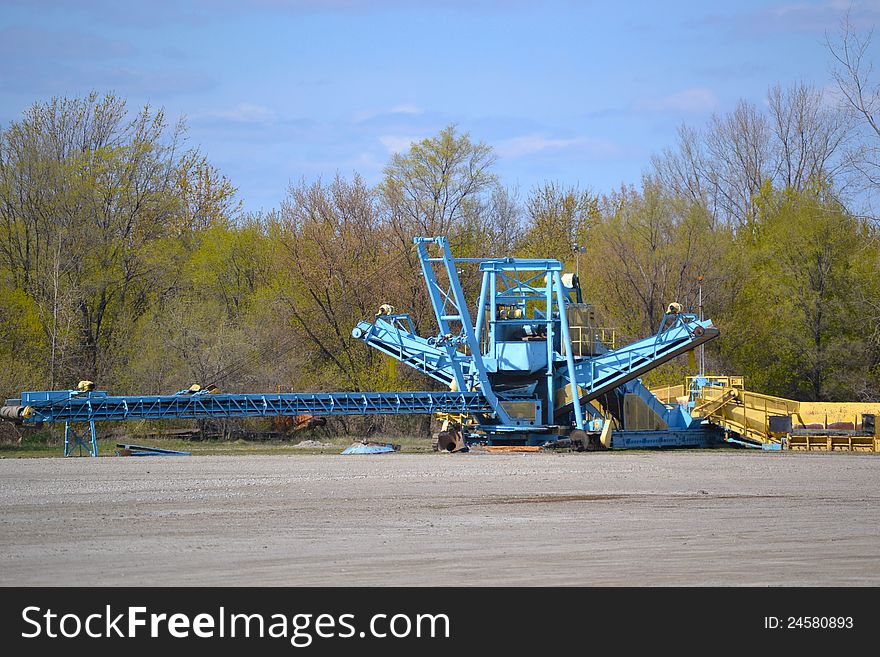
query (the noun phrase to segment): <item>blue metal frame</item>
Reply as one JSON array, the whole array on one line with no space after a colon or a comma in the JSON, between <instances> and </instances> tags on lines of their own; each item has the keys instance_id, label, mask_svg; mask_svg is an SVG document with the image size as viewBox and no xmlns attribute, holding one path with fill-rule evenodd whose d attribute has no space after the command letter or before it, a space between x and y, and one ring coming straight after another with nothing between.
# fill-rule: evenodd
<instances>
[{"instance_id":1,"label":"blue metal frame","mask_svg":"<svg viewBox=\"0 0 880 657\"><path fill-rule=\"evenodd\" d=\"M118 421L141 419L210 418L292 416L304 414L323 415L382 414L491 413L494 408L480 392L467 392L317 393L231 394L162 395L158 396L109 396L105 391L93 391L64 398L47 396L46 392L22 393L20 400L9 400L7 404L26 406L32 409L30 417L22 420L28 423Z\"/></svg>"},{"instance_id":2,"label":"blue metal frame","mask_svg":"<svg viewBox=\"0 0 880 657\"><path fill-rule=\"evenodd\" d=\"M79 456L83 456L84 451L94 458L98 456L97 436L94 421L90 420L86 424L84 431L81 434L72 427L70 422L65 422L64 437L64 457L70 456L72 451L71 447L79 450ZM71 439L73 439L73 445L71 445Z\"/></svg>"},{"instance_id":3,"label":"blue metal frame","mask_svg":"<svg viewBox=\"0 0 880 657\"><path fill-rule=\"evenodd\" d=\"M692 314L665 315L658 331L655 335L592 358L580 359L575 368L581 385L587 393L582 397L582 402L587 402L639 376L643 373L717 336L719 331L712 325L711 320L700 321Z\"/></svg>"},{"instance_id":4,"label":"blue metal frame","mask_svg":"<svg viewBox=\"0 0 880 657\"><path fill-rule=\"evenodd\" d=\"M447 353L457 388L461 391L479 389L492 406L494 413L503 425L510 423L510 417L500 404L489 381L479 342L476 336L458 274L456 263L453 257L446 237L423 238L418 236L414 241L418 252L421 266L440 331L440 339ZM456 353L462 344L467 346L473 371L469 381L466 381ZM435 262L443 263L450 288L445 290L439 282L433 268ZM436 244L441 250L441 258L430 259L427 248L429 244ZM457 322L461 324L459 338L453 335L450 322Z\"/></svg>"},{"instance_id":5,"label":"blue metal frame","mask_svg":"<svg viewBox=\"0 0 880 657\"><path fill-rule=\"evenodd\" d=\"M470 356L456 350L449 350L438 347L436 338L424 338L415 334L409 315L394 315L378 317L372 322L361 321L352 331L352 336L363 341L368 345L431 377L450 387L455 379L454 360L466 380L473 380Z\"/></svg>"},{"instance_id":6,"label":"blue metal frame","mask_svg":"<svg viewBox=\"0 0 880 657\"><path fill-rule=\"evenodd\" d=\"M723 444L723 434L713 425L696 425L691 429L681 429L634 431L615 431L612 435L612 448L619 449L658 448L671 447L709 447Z\"/></svg>"}]
</instances>

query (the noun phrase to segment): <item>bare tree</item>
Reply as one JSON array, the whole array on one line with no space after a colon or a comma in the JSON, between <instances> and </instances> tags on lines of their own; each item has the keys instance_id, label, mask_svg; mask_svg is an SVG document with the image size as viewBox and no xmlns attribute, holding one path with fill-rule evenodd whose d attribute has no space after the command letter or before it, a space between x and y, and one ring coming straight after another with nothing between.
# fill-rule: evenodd
<instances>
[{"instance_id":1,"label":"bare tree","mask_svg":"<svg viewBox=\"0 0 880 657\"><path fill-rule=\"evenodd\" d=\"M523 209L518 189L509 189L497 184L475 217L476 223L473 227L473 232L480 237L483 244L483 255L495 255L512 253L525 230Z\"/></svg>"},{"instance_id":2,"label":"bare tree","mask_svg":"<svg viewBox=\"0 0 880 657\"><path fill-rule=\"evenodd\" d=\"M679 128L677 146L651 158L656 180L676 196L702 204L714 219L738 228L748 225L755 218L755 202L766 184L800 191L817 181L841 187L847 158L845 154L850 126L846 117L827 107L823 92L803 83L785 88L778 85L768 89L768 109L765 113L752 103L741 101L731 113L713 116L708 125L701 129L683 125Z\"/></svg>"},{"instance_id":3,"label":"bare tree","mask_svg":"<svg viewBox=\"0 0 880 657\"><path fill-rule=\"evenodd\" d=\"M854 171L862 177L863 184L875 191L880 184L880 81L874 75L873 63L868 55L873 35L872 29L865 34L858 34L846 16L841 25L838 39L835 43L826 34L826 45L834 61L832 74L839 90L844 108L855 121L860 135L864 138L859 145L851 150L849 162Z\"/></svg>"},{"instance_id":4,"label":"bare tree","mask_svg":"<svg viewBox=\"0 0 880 657\"><path fill-rule=\"evenodd\" d=\"M682 123L678 129L677 135L678 139L677 148L665 148L660 155L652 155L652 163L658 182L677 196L707 205L712 212L713 217L717 215L717 209L714 205L715 195L710 193L709 176L709 165L707 161L704 136L702 131Z\"/></svg>"},{"instance_id":5,"label":"bare tree","mask_svg":"<svg viewBox=\"0 0 880 657\"><path fill-rule=\"evenodd\" d=\"M751 221L753 208L752 201L756 197L769 174L770 148L770 130L767 119L752 102L740 101L733 112L724 116L713 116L706 137L707 152L712 162L709 174L709 181L717 198L717 204L736 225L744 225Z\"/></svg>"},{"instance_id":6,"label":"bare tree","mask_svg":"<svg viewBox=\"0 0 880 657\"><path fill-rule=\"evenodd\" d=\"M659 182L678 196L700 203L708 209L714 219L738 227L747 224L752 216L754 199L763 185L772 175L771 129L767 118L751 103L742 100L733 112L723 115L713 115L708 126L698 129L683 125L679 129L676 149L667 149L652 159L653 169Z\"/></svg>"},{"instance_id":7,"label":"bare tree","mask_svg":"<svg viewBox=\"0 0 880 657\"><path fill-rule=\"evenodd\" d=\"M774 136L773 145L775 165L773 173L774 182L793 190L801 190L812 181L834 179L843 166L843 159L838 157L848 133L848 123L845 116L824 106L823 92L809 85L800 82L785 89L777 84L769 90L768 96L771 128Z\"/></svg>"},{"instance_id":8,"label":"bare tree","mask_svg":"<svg viewBox=\"0 0 880 657\"><path fill-rule=\"evenodd\" d=\"M584 274L585 290L589 299L604 308L608 318L630 338L656 331L669 302L679 302L688 308L695 308L700 275L705 278L704 289L712 297L721 292L723 274L719 273L724 250L730 244L729 229L723 226L713 229L710 217L701 204L671 194L656 181L645 176L640 189L630 187L602 197L600 203L601 221L593 231L590 247L590 254Z\"/></svg>"}]
</instances>

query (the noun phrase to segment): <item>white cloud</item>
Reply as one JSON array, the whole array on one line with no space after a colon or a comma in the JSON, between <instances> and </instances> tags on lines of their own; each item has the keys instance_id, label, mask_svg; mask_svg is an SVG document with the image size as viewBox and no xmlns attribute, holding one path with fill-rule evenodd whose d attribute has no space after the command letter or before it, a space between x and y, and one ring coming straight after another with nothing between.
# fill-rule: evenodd
<instances>
[{"instance_id":1,"label":"white cloud","mask_svg":"<svg viewBox=\"0 0 880 657\"><path fill-rule=\"evenodd\" d=\"M424 109L410 103L403 103L394 106L389 109L383 109L379 110L375 109L362 110L354 114L353 118L353 122L357 124L365 122L375 118L390 115L410 115L412 116L424 114Z\"/></svg>"},{"instance_id":2,"label":"white cloud","mask_svg":"<svg viewBox=\"0 0 880 657\"><path fill-rule=\"evenodd\" d=\"M271 121L276 118L276 113L268 107L245 102L242 102L229 109L208 111L193 117L196 118L216 118L243 123L263 123Z\"/></svg>"},{"instance_id":3,"label":"white cloud","mask_svg":"<svg viewBox=\"0 0 880 657\"><path fill-rule=\"evenodd\" d=\"M416 115L424 113L423 109L413 104L408 103L404 103L391 108L390 113L397 114L405 114Z\"/></svg>"},{"instance_id":4,"label":"white cloud","mask_svg":"<svg viewBox=\"0 0 880 657\"><path fill-rule=\"evenodd\" d=\"M418 137L395 135L384 135L379 137L379 140L389 153L399 153L408 150L411 144L419 140Z\"/></svg>"},{"instance_id":5,"label":"white cloud","mask_svg":"<svg viewBox=\"0 0 880 657\"><path fill-rule=\"evenodd\" d=\"M503 158L516 158L545 151L559 152L564 151L575 151L586 155L603 157L616 155L619 151L618 146L609 140L593 139L585 137L567 138L569 139L547 137L540 134L532 134L499 141L495 146L496 153Z\"/></svg>"},{"instance_id":6,"label":"white cloud","mask_svg":"<svg viewBox=\"0 0 880 657\"><path fill-rule=\"evenodd\" d=\"M719 103L718 99L712 90L702 87L683 90L660 98L638 100L635 104L635 109L643 111L665 111L704 112L710 111L718 107Z\"/></svg>"}]
</instances>

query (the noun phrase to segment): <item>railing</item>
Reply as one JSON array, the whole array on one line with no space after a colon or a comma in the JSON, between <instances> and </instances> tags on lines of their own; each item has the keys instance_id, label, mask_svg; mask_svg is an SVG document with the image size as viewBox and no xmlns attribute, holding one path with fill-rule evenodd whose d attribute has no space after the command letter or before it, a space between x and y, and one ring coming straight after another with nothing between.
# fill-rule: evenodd
<instances>
[{"instance_id":1,"label":"railing","mask_svg":"<svg viewBox=\"0 0 880 657\"><path fill-rule=\"evenodd\" d=\"M676 385L672 386L668 386L649 389L662 403L669 405L673 405L678 403L678 398L685 396L686 390L684 385Z\"/></svg>"},{"instance_id":2,"label":"railing","mask_svg":"<svg viewBox=\"0 0 880 657\"><path fill-rule=\"evenodd\" d=\"M613 350L617 348L617 330L612 328L585 326L569 326L572 350L572 356L581 357L594 356L602 352L601 346L608 350ZM565 353L565 349L563 344L563 356Z\"/></svg>"}]
</instances>

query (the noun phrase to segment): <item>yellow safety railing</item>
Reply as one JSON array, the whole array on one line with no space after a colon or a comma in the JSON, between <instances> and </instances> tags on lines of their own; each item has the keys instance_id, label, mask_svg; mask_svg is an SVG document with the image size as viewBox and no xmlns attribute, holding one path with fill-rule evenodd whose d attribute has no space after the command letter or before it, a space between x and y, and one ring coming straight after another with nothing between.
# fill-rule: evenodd
<instances>
[{"instance_id":1,"label":"yellow safety railing","mask_svg":"<svg viewBox=\"0 0 880 657\"><path fill-rule=\"evenodd\" d=\"M684 397L686 394L686 387L683 385L676 385L672 386L668 386L655 388L650 389L653 394L663 403L667 405L673 405L678 403L678 399Z\"/></svg>"},{"instance_id":2,"label":"yellow safety railing","mask_svg":"<svg viewBox=\"0 0 880 657\"><path fill-rule=\"evenodd\" d=\"M874 436L834 433L834 430L861 430L862 415L873 414L880 419L880 403L861 403L801 402L745 390L743 377L726 377L706 377L716 385L702 386L699 395L695 398L694 415L708 419L714 423L745 438L764 443L784 443L792 450L860 451L880 451L880 438L875 431ZM790 417L792 431L771 432L771 417ZM692 385L694 377L689 377L688 384Z\"/></svg>"},{"instance_id":3,"label":"yellow safety railing","mask_svg":"<svg viewBox=\"0 0 880 657\"><path fill-rule=\"evenodd\" d=\"M570 326L569 330L572 348L572 353L575 357L596 355L597 351L596 347L599 343L612 350L617 348L617 334L616 329L610 328L586 326Z\"/></svg>"}]
</instances>

